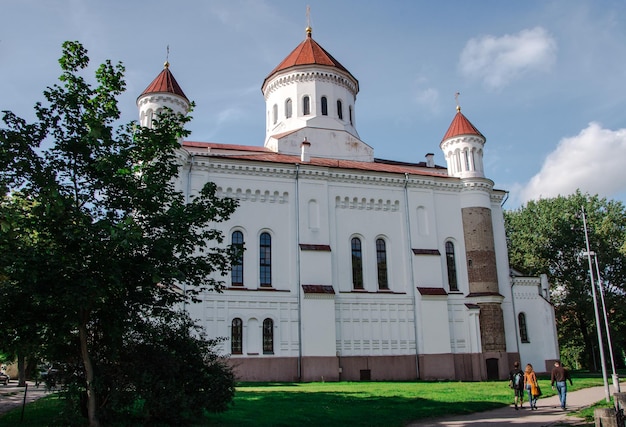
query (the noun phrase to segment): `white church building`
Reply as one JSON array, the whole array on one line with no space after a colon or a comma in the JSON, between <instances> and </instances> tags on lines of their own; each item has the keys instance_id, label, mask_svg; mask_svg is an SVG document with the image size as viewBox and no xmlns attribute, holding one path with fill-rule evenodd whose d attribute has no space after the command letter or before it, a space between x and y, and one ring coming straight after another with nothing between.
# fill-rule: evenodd
<instances>
[{"instance_id":1,"label":"white church building","mask_svg":"<svg viewBox=\"0 0 626 427\"><path fill-rule=\"evenodd\" d=\"M507 194L485 176L483 157L486 138L458 109L439 144L446 166L436 165L431 152L419 163L379 159L374 156L374 147L362 141L357 130L356 96L359 91L359 80L313 39L309 27L304 40L265 78L261 87L265 102L266 132L263 144L239 145L183 141L179 156L182 167L177 187L191 197L208 181L216 183L220 196L238 199L239 207L228 221L216 225L232 244L245 247L244 255L228 276L223 293L206 292L201 303L187 307L211 337L226 337L221 350L229 356L240 381L394 380L435 379L480 380L506 378L514 360L532 364L538 372L547 371L559 354L554 314L545 278L523 277L509 267L502 207ZM163 106L185 114L191 104L167 65L137 100L141 124L147 126Z\"/></svg>"}]
</instances>

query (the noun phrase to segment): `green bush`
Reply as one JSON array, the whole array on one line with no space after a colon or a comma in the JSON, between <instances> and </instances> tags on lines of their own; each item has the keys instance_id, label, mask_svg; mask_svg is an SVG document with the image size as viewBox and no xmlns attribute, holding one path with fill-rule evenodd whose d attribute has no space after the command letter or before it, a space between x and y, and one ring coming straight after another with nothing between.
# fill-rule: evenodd
<instances>
[{"instance_id":1,"label":"green bush","mask_svg":"<svg viewBox=\"0 0 626 427\"><path fill-rule=\"evenodd\" d=\"M97 356L93 358L97 362L94 367L98 418L105 425L127 426L134 425L169 426L174 425L179 426L191 424L209 412L214 413L225 411L234 398L235 390L235 376L226 360L218 355L215 348L219 341L207 339L193 324L188 317L180 315L167 320L153 320L134 325L133 332L127 336L114 363ZM80 369L73 370L68 366L64 371L63 387L61 394L66 404L64 415L66 425L80 425L85 423L87 399L84 383Z\"/></svg>"}]
</instances>

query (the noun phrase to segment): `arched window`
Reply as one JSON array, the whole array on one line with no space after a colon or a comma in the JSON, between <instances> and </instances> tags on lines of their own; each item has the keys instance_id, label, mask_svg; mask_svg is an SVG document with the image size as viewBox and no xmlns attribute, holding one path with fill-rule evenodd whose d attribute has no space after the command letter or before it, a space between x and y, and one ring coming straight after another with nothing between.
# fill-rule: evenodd
<instances>
[{"instance_id":1,"label":"arched window","mask_svg":"<svg viewBox=\"0 0 626 427\"><path fill-rule=\"evenodd\" d=\"M518 316L518 322L520 337L521 342L524 343L528 343L530 342L528 338L527 327L526 322L525 313L521 312Z\"/></svg>"},{"instance_id":2,"label":"arched window","mask_svg":"<svg viewBox=\"0 0 626 427\"><path fill-rule=\"evenodd\" d=\"M268 287L272 285L271 258L271 237L269 233L264 232L260 236L260 256L259 260L260 276L260 286Z\"/></svg>"},{"instance_id":3,"label":"arched window","mask_svg":"<svg viewBox=\"0 0 626 427\"><path fill-rule=\"evenodd\" d=\"M308 96L304 96L303 99L303 115L309 115L310 113L310 97Z\"/></svg>"},{"instance_id":4,"label":"arched window","mask_svg":"<svg viewBox=\"0 0 626 427\"><path fill-rule=\"evenodd\" d=\"M327 97L323 96L321 98L321 114L325 116L329 115L328 114L328 108Z\"/></svg>"},{"instance_id":5,"label":"arched window","mask_svg":"<svg viewBox=\"0 0 626 427\"><path fill-rule=\"evenodd\" d=\"M349 106L349 121L351 125L353 125L353 121L352 106Z\"/></svg>"},{"instance_id":6,"label":"arched window","mask_svg":"<svg viewBox=\"0 0 626 427\"><path fill-rule=\"evenodd\" d=\"M388 279L386 249L386 242L380 238L376 240L377 265L378 279L378 283L379 289L389 289Z\"/></svg>"},{"instance_id":7,"label":"arched window","mask_svg":"<svg viewBox=\"0 0 626 427\"><path fill-rule=\"evenodd\" d=\"M276 104L273 105L273 110L272 114L273 116L272 121L273 119L273 124L277 124L278 108Z\"/></svg>"},{"instance_id":8,"label":"arched window","mask_svg":"<svg viewBox=\"0 0 626 427\"><path fill-rule=\"evenodd\" d=\"M337 100L337 114L339 119L342 120L343 120L343 113L342 102L341 100Z\"/></svg>"},{"instance_id":9,"label":"arched window","mask_svg":"<svg viewBox=\"0 0 626 427\"><path fill-rule=\"evenodd\" d=\"M231 284L234 286L243 286L243 277L244 257L243 259L244 244L243 233L239 231L232 232L231 243L234 248L238 253L238 258L233 263L231 273Z\"/></svg>"},{"instance_id":10,"label":"arched window","mask_svg":"<svg viewBox=\"0 0 626 427\"><path fill-rule=\"evenodd\" d=\"M232 320L231 327L231 354L242 354L242 321L239 317Z\"/></svg>"},{"instance_id":11,"label":"arched window","mask_svg":"<svg viewBox=\"0 0 626 427\"><path fill-rule=\"evenodd\" d=\"M353 289L363 289L363 272L362 255L361 240L355 237L351 239L352 261L352 269Z\"/></svg>"},{"instance_id":12,"label":"arched window","mask_svg":"<svg viewBox=\"0 0 626 427\"><path fill-rule=\"evenodd\" d=\"M454 159L455 161L455 165L456 171L460 172L462 171L461 164L460 156L460 152L458 150L456 151L455 152Z\"/></svg>"},{"instance_id":13,"label":"arched window","mask_svg":"<svg viewBox=\"0 0 626 427\"><path fill-rule=\"evenodd\" d=\"M263 322L263 354L274 354L274 329L273 320L267 317Z\"/></svg>"},{"instance_id":14,"label":"arched window","mask_svg":"<svg viewBox=\"0 0 626 427\"><path fill-rule=\"evenodd\" d=\"M446 258L448 277L448 285L450 291L458 291L458 286L456 268L455 253L454 246L452 242L446 242L445 246L446 252Z\"/></svg>"},{"instance_id":15,"label":"arched window","mask_svg":"<svg viewBox=\"0 0 626 427\"><path fill-rule=\"evenodd\" d=\"M287 118L291 118L292 116L292 101L289 97L285 102L285 117Z\"/></svg>"}]
</instances>

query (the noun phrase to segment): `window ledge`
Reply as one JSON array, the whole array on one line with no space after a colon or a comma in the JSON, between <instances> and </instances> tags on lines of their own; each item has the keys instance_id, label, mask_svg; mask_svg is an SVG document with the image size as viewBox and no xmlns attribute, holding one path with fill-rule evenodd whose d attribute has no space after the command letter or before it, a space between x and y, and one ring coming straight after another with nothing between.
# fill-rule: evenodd
<instances>
[{"instance_id":1,"label":"window ledge","mask_svg":"<svg viewBox=\"0 0 626 427\"><path fill-rule=\"evenodd\" d=\"M406 292L397 292L390 290L380 290L372 291L356 289L354 289L350 291L341 291L338 293L343 294L373 294L378 295L382 294L397 295L406 295Z\"/></svg>"}]
</instances>

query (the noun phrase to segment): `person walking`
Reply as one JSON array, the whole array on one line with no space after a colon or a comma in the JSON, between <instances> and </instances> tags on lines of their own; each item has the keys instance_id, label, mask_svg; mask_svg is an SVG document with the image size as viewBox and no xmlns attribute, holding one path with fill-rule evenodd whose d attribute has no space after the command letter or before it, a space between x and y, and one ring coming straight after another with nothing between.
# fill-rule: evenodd
<instances>
[{"instance_id":1,"label":"person walking","mask_svg":"<svg viewBox=\"0 0 626 427\"><path fill-rule=\"evenodd\" d=\"M523 408L524 386L524 372L520 368L520 364L517 360L514 364L514 369L510 371L509 376L510 383L510 387L514 390L514 402L516 410ZM519 408L517 407L519 402Z\"/></svg>"},{"instance_id":2,"label":"person walking","mask_svg":"<svg viewBox=\"0 0 626 427\"><path fill-rule=\"evenodd\" d=\"M525 387L527 391L531 410L536 410L537 408L536 402L539 395L538 391L537 378L535 373L531 364L527 364L525 368L524 375L524 381Z\"/></svg>"},{"instance_id":3,"label":"person walking","mask_svg":"<svg viewBox=\"0 0 626 427\"><path fill-rule=\"evenodd\" d=\"M551 372L551 386L554 391L555 385L559 396L560 404L562 410L566 410L567 381L568 379L571 385L573 385L572 380L570 376L569 371L562 366L560 361L555 361L554 366Z\"/></svg>"}]
</instances>

